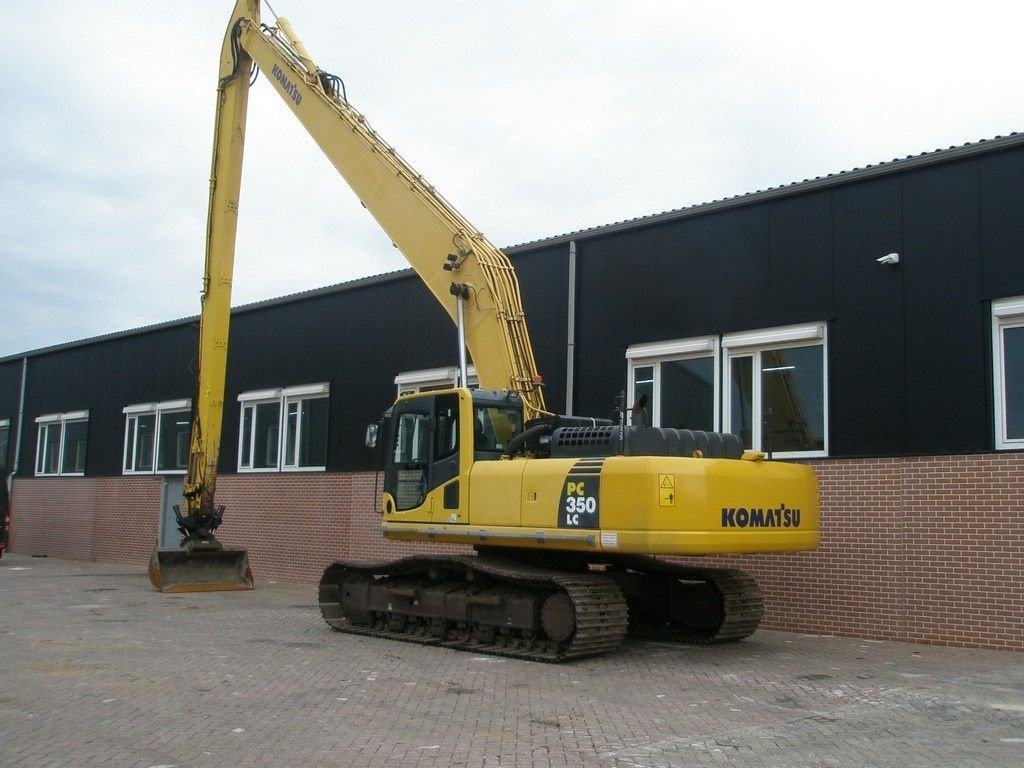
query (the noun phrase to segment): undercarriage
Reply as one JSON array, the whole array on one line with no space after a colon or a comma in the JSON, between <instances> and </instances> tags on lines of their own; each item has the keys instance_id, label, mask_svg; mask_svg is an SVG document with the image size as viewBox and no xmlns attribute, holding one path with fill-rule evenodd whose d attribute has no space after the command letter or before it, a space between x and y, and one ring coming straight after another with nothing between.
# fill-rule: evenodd
<instances>
[{"instance_id":1,"label":"undercarriage","mask_svg":"<svg viewBox=\"0 0 1024 768\"><path fill-rule=\"evenodd\" d=\"M626 635L686 643L718 643L739 640L755 632L764 611L756 581L738 570L698 569L641 556L614 557L595 562L567 553L523 553L525 559L516 559L511 552L487 550L478 555L422 556L378 563L339 561L326 568L319 586L320 611L328 624L338 631L546 662L558 662L605 653L619 647Z\"/></svg>"}]
</instances>

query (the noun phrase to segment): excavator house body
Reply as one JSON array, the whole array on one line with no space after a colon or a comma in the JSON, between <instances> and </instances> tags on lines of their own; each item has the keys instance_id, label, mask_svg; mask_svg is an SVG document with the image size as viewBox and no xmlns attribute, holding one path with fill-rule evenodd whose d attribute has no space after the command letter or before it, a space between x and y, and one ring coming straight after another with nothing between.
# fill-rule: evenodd
<instances>
[{"instance_id":1,"label":"excavator house body","mask_svg":"<svg viewBox=\"0 0 1024 768\"><path fill-rule=\"evenodd\" d=\"M820 538L818 485L813 471L804 465L766 461L759 455L732 450L734 458L681 455L628 455L629 444L643 439L645 428L626 427L627 444L622 444L620 427L569 427L552 435L547 458L511 458L501 453L513 402L506 394L453 390L399 399L388 420L382 512L384 536L394 540L435 541L487 546L624 554L699 555L787 552L817 548ZM584 455L558 456L566 451Z\"/></svg>"}]
</instances>

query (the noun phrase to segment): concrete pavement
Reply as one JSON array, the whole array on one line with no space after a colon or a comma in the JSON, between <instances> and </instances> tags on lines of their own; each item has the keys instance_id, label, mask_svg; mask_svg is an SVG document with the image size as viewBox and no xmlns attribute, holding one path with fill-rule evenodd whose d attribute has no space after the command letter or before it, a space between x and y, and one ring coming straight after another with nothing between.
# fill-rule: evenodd
<instances>
[{"instance_id":1,"label":"concrete pavement","mask_svg":"<svg viewBox=\"0 0 1024 768\"><path fill-rule=\"evenodd\" d=\"M122 768L245 766L579 766L636 767L726 765L759 766L863 766L1017 768L1024 765L1024 655L761 631L737 645L681 648L650 642L629 642L617 653L559 667L334 633L320 620L314 586L258 582L256 591L165 596L152 589L142 568L7 555L0 562L0 767L115 766Z\"/></svg>"}]
</instances>

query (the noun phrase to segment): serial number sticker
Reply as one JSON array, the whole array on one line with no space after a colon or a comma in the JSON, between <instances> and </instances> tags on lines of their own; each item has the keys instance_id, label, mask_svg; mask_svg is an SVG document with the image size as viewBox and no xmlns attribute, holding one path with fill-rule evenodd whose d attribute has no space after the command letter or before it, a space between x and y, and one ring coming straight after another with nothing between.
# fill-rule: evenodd
<instances>
[{"instance_id":1,"label":"serial number sticker","mask_svg":"<svg viewBox=\"0 0 1024 768\"><path fill-rule=\"evenodd\" d=\"M600 538L602 548L618 548L617 532L608 532L602 531Z\"/></svg>"}]
</instances>

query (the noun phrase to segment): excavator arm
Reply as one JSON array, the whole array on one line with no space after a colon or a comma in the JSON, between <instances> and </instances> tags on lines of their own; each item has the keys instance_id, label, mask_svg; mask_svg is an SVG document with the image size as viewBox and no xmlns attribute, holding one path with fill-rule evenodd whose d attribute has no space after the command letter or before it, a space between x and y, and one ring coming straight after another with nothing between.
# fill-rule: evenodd
<instances>
[{"instance_id":1,"label":"excavator arm","mask_svg":"<svg viewBox=\"0 0 1024 768\"><path fill-rule=\"evenodd\" d=\"M236 0L221 49L200 324L198 370L190 442L190 455L183 493L186 510L178 513L178 524L187 551L222 552L214 534L224 511L214 502L223 415L233 270L249 86L257 67L261 71L458 326L483 388L514 391L522 397L525 419L547 415L515 272L506 255L496 248L370 127L365 118L348 102L340 79L318 68L284 17L272 25L261 24L259 0ZM149 573L154 584L166 583L171 556L154 554ZM248 571L242 559L224 551L220 558L229 571Z\"/></svg>"},{"instance_id":2,"label":"excavator arm","mask_svg":"<svg viewBox=\"0 0 1024 768\"><path fill-rule=\"evenodd\" d=\"M482 388L515 391L523 398L526 419L546 414L540 378L537 372L515 271L505 254L486 239L371 128L366 119L348 102L339 79L318 68L284 17L273 26L261 24L259 0L237 0L229 23L221 52L201 318L198 387L185 494L191 514L206 517L216 514L213 502L222 418L230 313L230 302L248 93L253 67L258 67L455 322L459 295L465 297L464 316L465 341Z\"/></svg>"},{"instance_id":3,"label":"excavator arm","mask_svg":"<svg viewBox=\"0 0 1024 768\"><path fill-rule=\"evenodd\" d=\"M183 494L188 509L180 522L186 537L196 541L212 537L212 530L219 526L221 513L214 503L223 416L233 270L249 85L252 59L238 46L234 16L222 45L214 134L199 335L197 384L190 438L190 454ZM236 14L245 3L240 2L236 8ZM251 3L258 15L258 3Z\"/></svg>"},{"instance_id":4,"label":"excavator arm","mask_svg":"<svg viewBox=\"0 0 1024 768\"><path fill-rule=\"evenodd\" d=\"M233 266L249 82L247 74L253 63L237 45L234 20L225 33L218 86L199 335L199 350L190 439L190 454L182 492L184 509L174 506L182 548L154 548L147 571L152 585L163 592L184 592L250 589L255 585L245 550L224 548L214 535L221 522L224 507L214 504L223 415Z\"/></svg>"}]
</instances>

